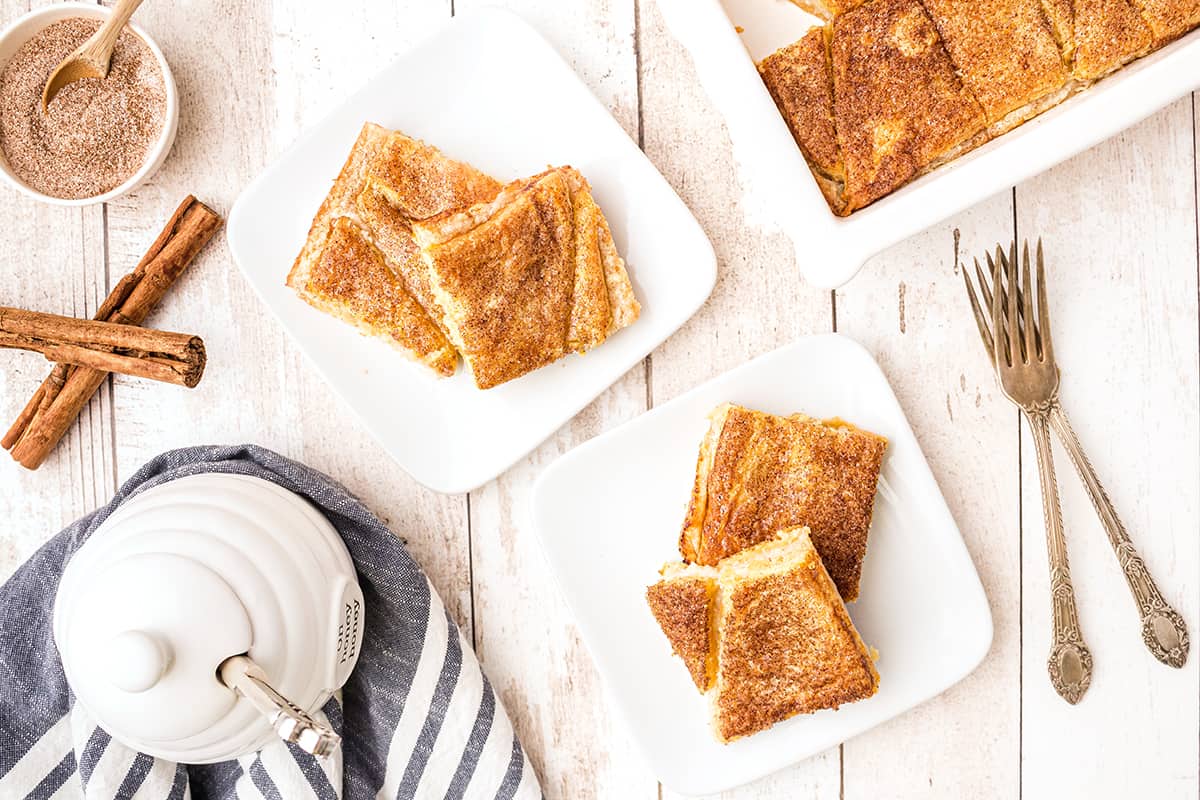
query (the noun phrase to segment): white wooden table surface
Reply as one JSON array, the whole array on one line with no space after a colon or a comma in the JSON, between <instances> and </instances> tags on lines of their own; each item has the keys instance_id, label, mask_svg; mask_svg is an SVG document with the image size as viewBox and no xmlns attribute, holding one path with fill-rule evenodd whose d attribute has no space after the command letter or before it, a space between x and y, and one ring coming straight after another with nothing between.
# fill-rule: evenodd
<instances>
[{"instance_id":1,"label":"white wooden table surface","mask_svg":"<svg viewBox=\"0 0 1200 800\"><path fill-rule=\"evenodd\" d=\"M496 481L467 496L440 496L416 484L391 462L286 338L235 269L222 237L205 252L150 322L203 335L210 354L208 374L193 392L120 377L105 385L46 465L31 474L0 454L0 579L68 521L102 503L143 461L166 448L203 443L258 442L337 476L404 537L475 646L512 717L550 798L669 798L644 766L610 707L527 522L529 487L539 470L566 450L748 359L805 334L837 330L864 342L889 376L932 465L983 579L996 623L993 648L979 670L942 696L860 738L727 796L731 798L1195 798L1200 764L1200 460L1196 97L1184 98L1129 131L878 256L845 288L830 294L800 282L789 242L746 225L725 127L698 86L690 61L665 30L654 0L506 0L562 52L694 211L717 249L721 274L711 299L695 318L556 435ZM112 284L132 266L180 199L190 191L225 214L243 185L309 126L407 46L483 0L375 0L345 3L180 0L147 3L137 17L168 53L182 94L181 127L173 155L152 182L119 202L75 211L44 207L1 191L0 303L89 317ZM1162 667L1141 647L1137 617L1099 524L1062 451L1058 459L1070 553L1085 634L1097 664L1091 689L1079 706L1070 708L1053 694L1045 674L1049 624L1046 557L1032 441L988 372L965 301L959 271L971 256L1015 234L1047 240L1056 344L1064 370L1064 403L1128 527L1167 596L1192 628L1193 656L1181 672ZM0 352L0 415L6 428L48 369L40 356ZM4 21L28 9L26 0L0 0Z\"/></svg>"}]
</instances>

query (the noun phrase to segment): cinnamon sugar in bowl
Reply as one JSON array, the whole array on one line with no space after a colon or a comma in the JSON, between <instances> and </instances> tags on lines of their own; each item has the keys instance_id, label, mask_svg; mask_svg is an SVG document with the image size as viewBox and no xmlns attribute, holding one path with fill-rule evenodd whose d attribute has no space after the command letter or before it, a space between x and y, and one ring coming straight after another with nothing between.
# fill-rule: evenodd
<instances>
[{"instance_id":1,"label":"cinnamon sugar in bowl","mask_svg":"<svg viewBox=\"0 0 1200 800\"><path fill-rule=\"evenodd\" d=\"M107 79L85 79L64 88L45 114L40 107L41 85L61 60L86 39L111 12L105 7L76 3L46 5L18 19L0 33L0 175L21 192L47 203L77 206L109 201L140 185L163 163L175 138L178 118L178 98L171 71L157 45L138 26L128 25L118 40Z\"/></svg>"}]
</instances>

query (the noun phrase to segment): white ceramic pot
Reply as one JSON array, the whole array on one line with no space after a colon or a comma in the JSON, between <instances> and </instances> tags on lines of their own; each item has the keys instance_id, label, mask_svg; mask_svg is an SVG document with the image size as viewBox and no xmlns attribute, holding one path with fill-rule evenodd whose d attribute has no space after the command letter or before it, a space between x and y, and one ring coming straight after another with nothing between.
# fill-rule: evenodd
<instances>
[{"instance_id":1,"label":"white ceramic pot","mask_svg":"<svg viewBox=\"0 0 1200 800\"><path fill-rule=\"evenodd\" d=\"M229 681L229 674L250 672L301 711L314 712L346 681L358 657L364 621L362 595L348 551L332 524L306 500L263 479L231 474L204 474L180 479L149 489L123 504L72 557L60 582L54 613L54 633L68 682L82 706L117 740L146 754L185 763L212 763L254 752L281 735L304 743L296 724L265 707L261 691Z\"/></svg>"}]
</instances>

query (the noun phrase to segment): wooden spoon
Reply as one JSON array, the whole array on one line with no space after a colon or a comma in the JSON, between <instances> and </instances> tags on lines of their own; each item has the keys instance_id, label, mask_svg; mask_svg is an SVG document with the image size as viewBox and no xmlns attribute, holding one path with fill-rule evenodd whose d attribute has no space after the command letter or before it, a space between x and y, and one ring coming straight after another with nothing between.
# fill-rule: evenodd
<instances>
[{"instance_id":1,"label":"wooden spoon","mask_svg":"<svg viewBox=\"0 0 1200 800\"><path fill-rule=\"evenodd\" d=\"M42 96L42 111L46 111L49 104L61 89L71 83L84 78L106 78L109 71L113 49L120 34L143 0L119 0L109 17L98 30L75 51L60 63L46 82Z\"/></svg>"}]
</instances>

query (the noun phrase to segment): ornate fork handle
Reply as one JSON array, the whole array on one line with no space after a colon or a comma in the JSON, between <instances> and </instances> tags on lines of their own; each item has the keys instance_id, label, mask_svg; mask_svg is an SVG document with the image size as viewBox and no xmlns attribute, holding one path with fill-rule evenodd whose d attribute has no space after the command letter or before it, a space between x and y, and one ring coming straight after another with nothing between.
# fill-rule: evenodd
<instances>
[{"instance_id":1,"label":"ornate fork handle","mask_svg":"<svg viewBox=\"0 0 1200 800\"><path fill-rule=\"evenodd\" d=\"M1133 545L1068 420L1060 405L1056 402L1050 407L1049 420L1061 439L1086 488L1119 562L1140 614L1143 640L1147 647L1158 660L1172 667L1181 668L1185 664L1189 648L1189 637L1185 621L1165 600L1152 577L1145 563Z\"/></svg>"},{"instance_id":2,"label":"ornate fork handle","mask_svg":"<svg viewBox=\"0 0 1200 800\"><path fill-rule=\"evenodd\" d=\"M1048 671L1053 688L1069 703L1076 704L1089 687L1092 673L1092 657L1083 640L1069 566L1057 486L1050 445L1048 418L1045 410L1025 408L1025 413L1031 427L1036 451L1047 537L1053 622L1053 641L1048 663Z\"/></svg>"}]
</instances>

